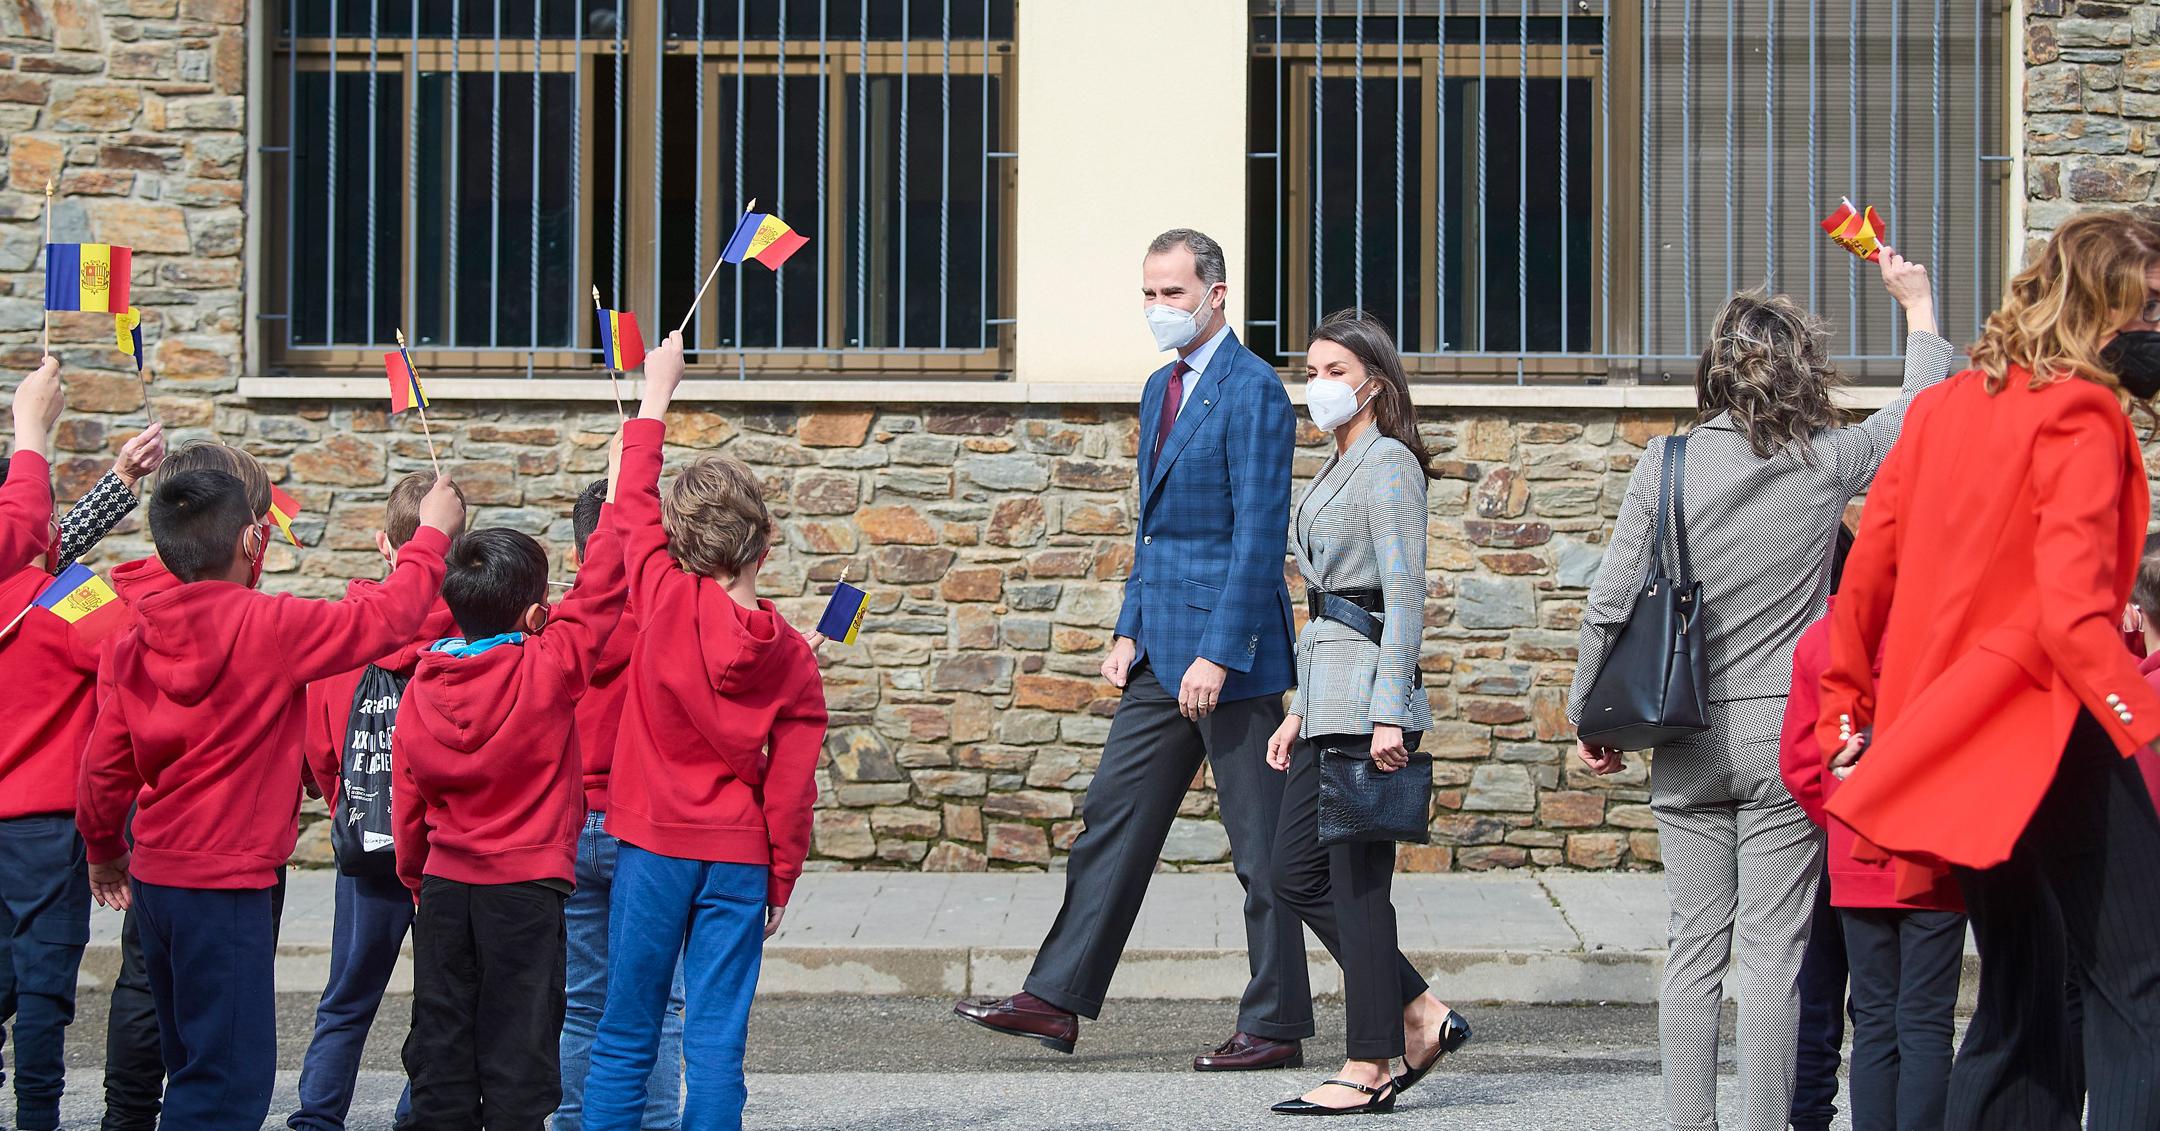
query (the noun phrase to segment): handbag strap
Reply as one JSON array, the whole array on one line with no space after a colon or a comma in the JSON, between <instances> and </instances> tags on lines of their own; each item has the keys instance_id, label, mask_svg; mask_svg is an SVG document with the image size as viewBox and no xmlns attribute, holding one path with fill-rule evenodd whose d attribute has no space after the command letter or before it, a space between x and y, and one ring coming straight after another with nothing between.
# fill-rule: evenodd
<instances>
[{"instance_id":1,"label":"handbag strap","mask_svg":"<svg viewBox=\"0 0 2160 1131\"><path fill-rule=\"evenodd\" d=\"M1684 476L1685 454L1688 436L1677 435L1668 440L1667 450L1668 462L1672 469L1672 518L1678 571L1674 581L1683 588L1692 583L1693 577L1686 534Z\"/></svg>"},{"instance_id":2,"label":"handbag strap","mask_svg":"<svg viewBox=\"0 0 2160 1131\"><path fill-rule=\"evenodd\" d=\"M1677 544L1682 574L1686 572L1684 520L1677 512L1676 503L1684 485L1680 481L1680 473L1684 468L1685 435L1668 437L1659 468L1658 493L1650 556L1644 580L1644 588L1666 577L1664 548L1666 542L1668 515L1680 530Z\"/></svg>"}]
</instances>

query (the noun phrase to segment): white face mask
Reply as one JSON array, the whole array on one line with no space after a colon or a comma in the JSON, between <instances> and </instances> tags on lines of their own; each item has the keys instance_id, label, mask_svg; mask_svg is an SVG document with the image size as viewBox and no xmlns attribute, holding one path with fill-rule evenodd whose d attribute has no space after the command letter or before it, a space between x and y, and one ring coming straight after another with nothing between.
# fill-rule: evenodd
<instances>
[{"instance_id":1,"label":"white face mask","mask_svg":"<svg viewBox=\"0 0 2160 1131\"><path fill-rule=\"evenodd\" d=\"M1201 327L1212 315L1209 299L1213 287L1203 290L1203 297L1198 311L1188 311L1166 302L1151 304L1146 308L1145 316L1159 350L1174 350L1191 343L1196 337Z\"/></svg>"},{"instance_id":2,"label":"white face mask","mask_svg":"<svg viewBox=\"0 0 2160 1131\"><path fill-rule=\"evenodd\" d=\"M1362 407L1358 402L1358 394L1372 380L1369 376L1366 381L1354 387L1344 382L1327 378L1315 378L1308 381L1306 388L1306 400L1309 413L1315 425L1324 431L1331 431L1356 416Z\"/></svg>"}]
</instances>

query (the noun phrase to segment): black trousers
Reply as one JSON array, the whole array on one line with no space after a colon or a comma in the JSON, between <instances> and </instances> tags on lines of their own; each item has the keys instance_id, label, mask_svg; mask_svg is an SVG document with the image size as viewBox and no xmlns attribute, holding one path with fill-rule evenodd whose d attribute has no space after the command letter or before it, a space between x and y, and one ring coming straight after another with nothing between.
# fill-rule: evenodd
<instances>
[{"instance_id":1,"label":"black trousers","mask_svg":"<svg viewBox=\"0 0 2160 1131\"><path fill-rule=\"evenodd\" d=\"M1391 842L1347 843L1324 847L1319 842L1319 777L1317 747L1303 739L1295 744L1286 777L1275 846L1277 899L1319 937L1342 972L1346 1012L1346 1053L1351 1059L1378 1060L1404 1056L1403 1006L1427 991L1427 982L1398 949L1396 916L1389 897L1397 847Z\"/></svg>"},{"instance_id":2,"label":"black trousers","mask_svg":"<svg viewBox=\"0 0 2160 1131\"><path fill-rule=\"evenodd\" d=\"M2160 820L2134 763L2119 757L2106 733L2089 716L2081 715L2054 780L2007 862L1993 869L1958 872L1982 960L1978 1006L1953 1069L1946 1128L1955 1131L2074 1131L2083 1098L2091 1131L2147 1131L2160 1126L2160 931ZM2083 972L2084 1066L2089 1093L2081 1098L2071 1057L2063 995L2072 959Z\"/></svg>"},{"instance_id":3,"label":"black trousers","mask_svg":"<svg viewBox=\"0 0 2160 1131\"><path fill-rule=\"evenodd\" d=\"M1285 715L1279 694L1220 703L1209 716L1196 722L1181 717L1175 697L1145 663L1130 676L1081 811L1085 824L1068 857L1064 902L1024 985L1026 991L1062 1009L1096 1018L1185 793L1204 762L1212 769L1221 819L1229 838L1234 871L1243 887L1250 978L1240 1002L1238 1029L1278 1041L1301 1039L1314 1033L1303 937L1297 919L1275 899L1272 857L1284 778L1266 765L1266 743Z\"/></svg>"},{"instance_id":4,"label":"black trousers","mask_svg":"<svg viewBox=\"0 0 2160 1131\"><path fill-rule=\"evenodd\" d=\"M1845 1029L1848 971L1845 944L1838 911L1830 905L1830 885L1826 859L1823 878L1819 882L1810 933L1799 976L1800 1008L1795 1078L1789 1120L1795 1131L1827 1131L1837 1112L1836 1102L1840 1085L1838 1076Z\"/></svg>"},{"instance_id":5,"label":"black trousers","mask_svg":"<svg viewBox=\"0 0 2160 1131\"><path fill-rule=\"evenodd\" d=\"M1851 1105L1854 1131L1942 1131L1952 1060L1954 1012L1961 974L1966 921L1962 914L1940 911L1847 908L1840 911L1850 967L1853 1026Z\"/></svg>"},{"instance_id":6,"label":"black trousers","mask_svg":"<svg viewBox=\"0 0 2160 1131\"><path fill-rule=\"evenodd\" d=\"M559 1042L565 1008L566 948L563 908L567 893L540 883L473 885L431 876L424 879L414 923L413 1019L401 1056L411 1084L411 1110L399 1131L539 1131L560 1102Z\"/></svg>"},{"instance_id":7,"label":"black trousers","mask_svg":"<svg viewBox=\"0 0 2160 1131\"><path fill-rule=\"evenodd\" d=\"M124 915L121 937L121 964L110 995L103 1088L105 1108L99 1131L157 1131L165 1086L165 1069L161 1038L147 968L142 952L137 911L131 908ZM280 923L286 887L283 868L272 892L273 925Z\"/></svg>"}]
</instances>

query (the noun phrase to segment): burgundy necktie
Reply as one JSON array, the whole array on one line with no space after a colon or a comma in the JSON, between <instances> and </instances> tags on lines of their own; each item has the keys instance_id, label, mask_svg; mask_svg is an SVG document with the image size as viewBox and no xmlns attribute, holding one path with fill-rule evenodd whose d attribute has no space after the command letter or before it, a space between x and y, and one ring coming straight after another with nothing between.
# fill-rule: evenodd
<instances>
[{"instance_id":1,"label":"burgundy necktie","mask_svg":"<svg viewBox=\"0 0 2160 1131\"><path fill-rule=\"evenodd\" d=\"M1166 388L1164 403L1160 412L1154 450L1151 461L1159 458L1163 445L1172 430L1183 400L1183 376L1192 369L1183 359L1174 362Z\"/></svg>"}]
</instances>

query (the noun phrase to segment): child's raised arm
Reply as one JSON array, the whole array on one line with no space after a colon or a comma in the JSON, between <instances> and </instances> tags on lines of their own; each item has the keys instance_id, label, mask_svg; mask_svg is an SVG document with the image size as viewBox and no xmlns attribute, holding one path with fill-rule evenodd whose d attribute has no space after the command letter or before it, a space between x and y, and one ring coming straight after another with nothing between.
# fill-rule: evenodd
<instances>
[{"instance_id":1,"label":"child's raised arm","mask_svg":"<svg viewBox=\"0 0 2160 1131\"><path fill-rule=\"evenodd\" d=\"M565 674L573 698L584 693L606 644L620 621L628 598L620 539L617 532L614 505L603 505L599 525L591 535L572 590L551 611L546 628L537 639L537 645L554 658Z\"/></svg>"},{"instance_id":2,"label":"child's raised arm","mask_svg":"<svg viewBox=\"0 0 2160 1131\"><path fill-rule=\"evenodd\" d=\"M51 485L52 431L65 402L58 376L58 359L48 356L36 370L22 378L14 393L13 408L15 450L5 484L0 484L0 567L12 572L32 563L47 547L53 503Z\"/></svg>"},{"instance_id":3,"label":"child's raised arm","mask_svg":"<svg viewBox=\"0 0 2160 1131\"><path fill-rule=\"evenodd\" d=\"M409 641L425 620L441 588L446 568L444 558L452 536L463 526L464 508L448 476L439 477L420 505L421 526L413 538L399 549L396 564L384 584L336 601L313 601L281 596L271 604L277 627L276 639L284 646L286 670L293 681L305 683L359 667Z\"/></svg>"}]
</instances>

